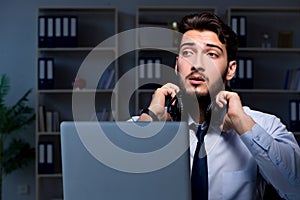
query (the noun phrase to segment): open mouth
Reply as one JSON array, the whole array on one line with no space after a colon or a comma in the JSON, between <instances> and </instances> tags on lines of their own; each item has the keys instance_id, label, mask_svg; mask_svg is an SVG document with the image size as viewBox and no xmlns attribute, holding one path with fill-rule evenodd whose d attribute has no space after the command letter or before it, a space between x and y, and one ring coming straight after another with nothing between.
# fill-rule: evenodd
<instances>
[{"instance_id":1,"label":"open mouth","mask_svg":"<svg viewBox=\"0 0 300 200\"><path fill-rule=\"evenodd\" d=\"M202 75L198 74L192 74L194 75L190 75L188 78L189 82L193 85L199 85L205 83L205 79Z\"/></svg>"}]
</instances>

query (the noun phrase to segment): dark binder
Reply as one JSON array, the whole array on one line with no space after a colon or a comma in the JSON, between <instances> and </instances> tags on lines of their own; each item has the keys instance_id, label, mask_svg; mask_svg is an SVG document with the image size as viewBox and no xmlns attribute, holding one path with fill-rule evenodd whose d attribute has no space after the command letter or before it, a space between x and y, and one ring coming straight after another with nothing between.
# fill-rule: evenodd
<instances>
[{"instance_id":1,"label":"dark binder","mask_svg":"<svg viewBox=\"0 0 300 200\"><path fill-rule=\"evenodd\" d=\"M51 48L51 47L55 47L54 36L55 30L54 21L54 17L50 16L47 16L46 19L47 19L46 28L47 26L46 31L47 29L46 34L46 47Z\"/></svg>"},{"instance_id":2,"label":"dark binder","mask_svg":"<svg viewBox=\"0 0 300 200\"><path fill-rule=\"evenodd\" d=\"M62 17L58 16L57 16L55 17L54 18L55 33L54 37L55 45L55 47L64 47L63 43L62 28L63 30L62 21Z\"/></svg>"},{"instance_id":3,"label":"dark binder","mask_svg":"<svg viewBox=\"0 0 300 200\"><path fill-rule=\"evenodd\" d=\"M54 154L53 149L54 151L53 144L54 143L48 142L39 142L38 147L38 173L41 174L49 174L54 173L54 160L53 158Z\"/></svg>"},{"instance_id":4,"label":"dark binder","mask_svg":"<svg viewBox=\"0 0 300 200\"><path fill-rule=\"evenodd\" d=\"M244 16L240 16L239 19L239 35L238 33L239 41L239 47L247 47L247 18Z\"/></svg>"},{"instance_id":5,"label":"dark binder","mask_svg":"<svg viewBox=\"0 0 300 200\"><path fill-rule=\"evenodd\" d=\"M39 16L38 21L38 44L39 48L47 47L46 46L46 30L47 32L46 25L47 25L46 21L46 17L44 16Z\"/></svg>"},{"instance_id":6,"label":"dark binder","mask_svg":"<svg viewBox=\"0 0 300 200\"><path fill-rule=\"evenodd\" d=\"M43 58L39 58L38 61L38 88L41 89L45 89L46 87L46 60Z\"/></svg>"},{"instance_id":7,"label":"dark binder","mask_svg":"<svg viewBox=\"0 0 300 200\"><path fill-rule=\"evenodd\" d=\"M238 58L237 60L237 64L235 76L233 78L230 83L231 88L236 89L243 89L244 85L244 81L245 77L244 79L245 69L245 62L243 58Z\"/></svg>"},{"instance_id":8,"label":"dark binder","mask_svg":"<svg viewBox=\"0 0 300 200\"><path fill-rule=\"evenodd\" d=\"M55 73L54 68L54 59L52 58L47 58L46 61L46 88L44 89L54 89L54 71Z\"/></svg>"},{"instance_id":9,"label":"dark binder","mask_svg":"<svg viewBox=\"0 0 300 200\"><path fill-rule=\"evenodd\" d=\"M247 47L247 18L244 16L232 16L231 19L231 27L232 29L236 34L239 40L239 47Z\"/></svg>"},{"instance_id":10,"label":"dark binder","mask_svg":"<svg viewBox=\"0 0 300 200\"><path fill-rule=\"evenodd\" d=\"M78 25L78 20L76 16L70 16L70 35L69 42L68 46L71 47L76 47L77 45L77 41L78 29L77 31L78 27L77 29Z\"/></svg>"},{"instance_id":11,"label":"dark binder","mask_svg":"<svg viewBox=\"0 0 300 200\"><path fill-rule=\"evenodd\" d=\"M290 125L290 130L293 131L300 131L300 100L291 100L289 101L289 105L290 119L289 117Z\"/></svg>"},{"instance_id":12,"label":"dark binder","mask_svg":"<svg viewBox=\"0 0 300 200\"><path fill-rule=\"evenodd\" d=\"M78 28L78 20L76 16L64 16L62 19L62 41L61 46L66 47L75 47L77 46L77 42Z\"/></svg>"},{"instance_id":13,"label":"dark binder","mask_svg":"<svg viewBox=\"0 0 300 200\"><path fill-rule=\"evenodd\" d=\"M244 88L247 89L253 89L253 59L250 58L246 58L245 61L245 75Z\"/></svg>"}]
</instances>

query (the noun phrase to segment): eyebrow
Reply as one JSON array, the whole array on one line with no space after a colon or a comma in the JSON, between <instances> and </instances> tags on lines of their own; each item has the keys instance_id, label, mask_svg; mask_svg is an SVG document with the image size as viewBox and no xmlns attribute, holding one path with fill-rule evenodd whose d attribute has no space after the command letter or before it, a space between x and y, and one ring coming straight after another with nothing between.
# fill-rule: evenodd
<instances>
[{"instance_id":1,"label":"eyebrow","mask_svg":"<svg viewBox=\"0 0 300 200\"><path fill-rule=\"evenodd\" d=\"M219 46L214 44L208 43L206 43L206 46L211 47L218 48L222 53L223 51L223 49ZM188 43L184 43L180 45L180 49L181 48L184 46L192 46L197 45L193 42L186 42Z\"/></svg>"},{"instance_id":2,"label":"eyebrow","mask_svg":"<svg viewBox=\"0 0 300 200\"><path fill-rule=\"evenodd\" d=\"M219 46L214 44L208 43L205 45L209 47L213 47L218 48L222 53L223 51L223 49Z\"/></svg>"}]
</instances>

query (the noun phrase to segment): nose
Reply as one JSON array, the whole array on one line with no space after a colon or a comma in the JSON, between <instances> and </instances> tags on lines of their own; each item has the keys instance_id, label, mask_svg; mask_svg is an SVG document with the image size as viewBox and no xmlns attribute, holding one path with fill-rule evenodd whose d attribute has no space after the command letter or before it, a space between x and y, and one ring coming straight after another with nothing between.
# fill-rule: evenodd
<instances>
[{"instance_id":1,"label":"nose","mask_svg":"<svg viewBox=\"0 0 300 200\"><path fill-rule=\"evenodd\" d=\"M201 66L199 66L197 67L192 65L191 67L191 71L194 72L198 72L196 71L203 72L206 70Z\"/></svg>"},{"instance_id":2,"label":"nose","mask_svg":"<svg viewBox=\"0 0 300 200\"><path fill-rule=\"evenodd\" d=\"M204 65L205 61L204 63L205 55L202 53L198 53L196 57L195 55L195 57L191 64L192 64L191 66L191 70L194 71L201 71L201 72L205 71L205 67Z\"/></svg>"}]
</instances>

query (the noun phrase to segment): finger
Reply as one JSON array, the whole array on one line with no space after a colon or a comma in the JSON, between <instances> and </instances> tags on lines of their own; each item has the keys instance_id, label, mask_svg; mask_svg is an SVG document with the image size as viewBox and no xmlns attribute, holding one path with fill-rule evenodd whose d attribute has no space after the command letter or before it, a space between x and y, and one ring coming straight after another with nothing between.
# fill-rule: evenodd
<instances>
[{"instance_id":1,"label":"finger","mask_svg":"<svg viewBox=\"0 0 300 200\"><path fill-rule=\"evenodd\" d=\"M218 93L216 97L216 102L218 105L219 106L222 108L226 105L227 105L226 91L222 91Z\"/></svg>"},{"instance_id":2,"label":"finger","mask_svg":"<svg viewBox=\"0 0 300 200\"><path fill-rule=\"evenodd\" d=\"M176 95L180 90L180 88L176 85L172 83L168 83L164 85L160 88L167 90L165 91L168 93L166 93L167 95L165 96L170 95L171 95L172 98L176 96Z\"/></svg>"}]
</instances>

